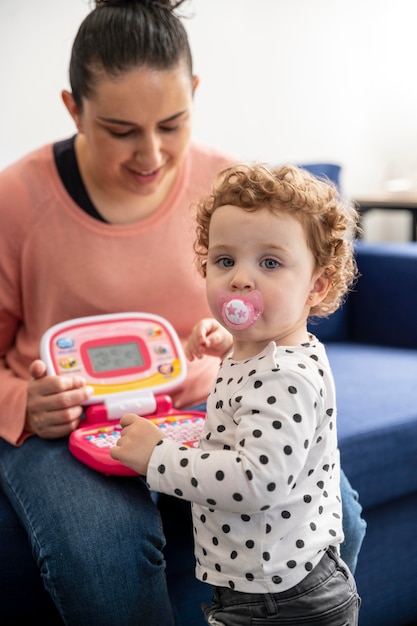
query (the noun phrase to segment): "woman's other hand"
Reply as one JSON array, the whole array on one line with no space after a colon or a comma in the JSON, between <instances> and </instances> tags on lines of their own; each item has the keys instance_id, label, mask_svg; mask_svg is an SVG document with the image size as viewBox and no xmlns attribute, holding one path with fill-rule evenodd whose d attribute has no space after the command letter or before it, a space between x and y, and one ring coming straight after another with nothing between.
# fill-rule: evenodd
<instances>
[{"instance_id":1,"label":"woman's other hand","mask_svg":"<svg viewBox=\"0 0 417 626\"><path fill-rule=\"evenodd\" d=\"M27 408L25 426L25 431L46 439L55 439L66 436L78 427L83 410L82 404L93 394L93 388L87 385L85 379L77 375L59 376L46 375L46 365L40 360L36 360L29 366L29 371L32 378L28 383L27 396Z\"/></svg>"}]
</instances>

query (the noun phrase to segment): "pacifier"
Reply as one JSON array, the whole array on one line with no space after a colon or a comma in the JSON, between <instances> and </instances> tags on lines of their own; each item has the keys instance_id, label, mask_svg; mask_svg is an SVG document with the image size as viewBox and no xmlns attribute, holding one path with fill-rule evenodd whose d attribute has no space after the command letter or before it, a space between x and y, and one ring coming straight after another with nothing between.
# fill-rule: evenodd
<instances>
[{"instance_id":1,"label":"pacifier","mask_svg":"<svg viewBox=\"0 0 417 626\"><path fill-rule=\"evenodd\" d=\"M217 299L218 306L224 322L229 328L241 330L245 329L257 321L263 311L263 299L261 294L258 290L253 290L247 294L236 296L225 291L219 292Z\"/></svg>"}]
</instances>

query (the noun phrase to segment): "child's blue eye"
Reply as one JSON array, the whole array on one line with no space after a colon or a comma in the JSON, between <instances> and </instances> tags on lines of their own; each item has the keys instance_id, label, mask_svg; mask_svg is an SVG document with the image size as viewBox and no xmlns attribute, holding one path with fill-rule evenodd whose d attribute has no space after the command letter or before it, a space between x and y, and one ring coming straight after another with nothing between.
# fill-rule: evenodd
<instances>
[{"instance_id":1,"label":"child's blue eye","mask_svg":"<svg viewBox=\"0 0 417 626\"><path fill-rule=\"evenodd\" d=\"M233 266L234 265L234 261L232 259L223 257L225 258L218 259L218 264L223 267L228 268Z\"/></svg>"},{"instance_id":2,"label":"child's blue eye","mask_svg":"<svg viewBox=\"0 0 417 626\"><path fill-rule=\"evenodd\" d=\"M279 266L279 262L274 259L264 259L261 264L264 268L269 269L274 269Z\"/></svg>"}]
</instances>

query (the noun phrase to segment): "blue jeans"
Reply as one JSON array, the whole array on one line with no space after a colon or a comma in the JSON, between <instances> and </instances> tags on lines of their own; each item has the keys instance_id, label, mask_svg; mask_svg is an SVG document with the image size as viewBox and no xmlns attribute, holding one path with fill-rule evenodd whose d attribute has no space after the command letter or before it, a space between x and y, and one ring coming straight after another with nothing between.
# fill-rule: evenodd
<instances>
[{"instance_id":1,"label":"blue jeans","mask_svg":"<svg viewBox=\"0 0 417 626\"><path fill-rule=\"evenodd\" d=\"M203 610L207 623L213 626L310 626L314 624L322 626L357 626L360 600L357 594L355 582L350 571L332 548L329 548L319 563L309 575L297 585L286 591L279 593L268 593L264 594L233 591L227 588L215 587L211 605L203 605Z\"/></svg>"},{"instance_id":2,"label":"blue jeans","mask_svg":"<svg viewBox=\"0 0 417 626\"><path fill-rule=\"evenodd\" d=\"M366 523L361 516L362 508L359 502L358 494L351 486L343 470L341 470L340 483L342 503L343 521L343 529L345 536L344 542L340 545L340 551L342 559L348 566L351 572L355 572L359 554L366 531ZM205 412L206 408L206 404L204 403L193 407L193 410Z\"/></svg>"},{"instance_id":3,"label":"blue jeans","mask_svg":"<svg viewBox=\"0 0 417 626\"><path fill-rule=\"evenodd\" d=\"M0 439L0 486L10 501L26 531L45 586L51 595L64 623L71 626L162 626L172 626L174 622L166 585L163 552L164 540L159 513L142 478L107 477L83 465L69 453L67 439L50 441L31 436L21 447L14 447Z\"/></svg>"},{"instance_id":4,"label":"blue jeans","mask_svg":"<svg viewBox=\"0 0 417 626\"><path fill-rule=\"evenodd\" d=\"M348 565L351 572L355 572L360 549L366 533L366 522L361 516L362 508L358 499L358 494L351 486L345 474L342 469L340 477L340 483L342 503L343 523L343 529L345 536L344 542L340 545L340 551L343 561Z\"/></svg>"}]
</instances>

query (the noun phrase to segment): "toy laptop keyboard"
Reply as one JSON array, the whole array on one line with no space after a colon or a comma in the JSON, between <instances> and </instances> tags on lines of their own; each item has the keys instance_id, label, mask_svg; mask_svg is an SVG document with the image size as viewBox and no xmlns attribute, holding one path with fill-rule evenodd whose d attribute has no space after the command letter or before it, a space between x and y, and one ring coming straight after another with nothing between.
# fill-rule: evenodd
<instances>
[{"instance_id":1,"label":"toy laptop keyboard","mask_svg":"<svg viewBox=\"0 0 417 626\"><path fill-rule=\"evenodd\" d=\"M164 394L174 389L186 379L186 360L179 338L170 323L162 317L151 314L133 312L78 318L59 323L48 330L41 339L40 355L46 366L48 374L61 376L70 375L81 375L93 389L93 394L86 404L84 424L71 434L69 440L69 449L78 460L103 473L118 475L134 475L132 471L110 457L109 449L120 434L120 419L125 413L132 412L153 420L162 430L163 434L188 445L196 445L204 420L204 414L199 412L181 412L173 409L170 397Z\"/></svg>"},{"instance_id":2,"label":"toy laptop keyboard","mask_svg":"<svg viewBox=\"0 0 417 626\"><path fill-rule=\"evenodd\" d=\"M111 457L109 453L109 448L117 443L121 430L120 424L110 425L108 423L91 427L82 427L73 432L70 437L69 446L71 452L76 458L94 469L109 475L131 476L137 474ZM188 446L193 447L197 445L202 428L204 424L205 417L204 413L192 412L188 413L172 414L148 418L161 429L161 435Z\"/></svg>"}]
</instances>

